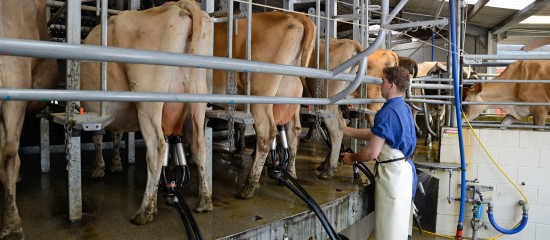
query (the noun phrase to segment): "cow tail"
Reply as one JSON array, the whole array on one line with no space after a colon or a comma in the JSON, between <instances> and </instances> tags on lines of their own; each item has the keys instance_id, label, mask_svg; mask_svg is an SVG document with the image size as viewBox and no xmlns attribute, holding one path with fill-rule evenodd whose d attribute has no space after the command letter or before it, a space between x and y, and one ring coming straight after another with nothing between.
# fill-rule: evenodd
<instances>
[{"instance_id":1,"label":"cow tail","mask_svg":"<svg viewBox=\"0 0 550 240\"><path fill-rule=\"evenodd\" d=\"M201 11L199 7L195 1L188 0L186 1L181 1L179 2L180 6L181 9L185 9L188 10L191 15L192 21L192 36L190 46L190 54L194 54L198 53L201 35L202 35L202 16Z\"/></svg>"},{"instance_id":2,"label":"cow tail","mask_svg":"<svg viewBox=\"0 0 550 240\"><path fill-rule=\"evenodd\" d=\"M302 22L304 26L304 36L302 39L301 54L302 52L301 61L301 65L299 66L306 67L307 67L309 63L315 43L314 43L316 31L316 27L313 23L309 18L305 16L301 16L302 18Z\"/></svg>"},{"instance_id":3,"label":"cow tail","mask_svg":"<svg viewBox=\"0 0 550 240\"><path fill-rule=\"evenodd\" d=\"M357 53L360 53L364 51L365 49L359 42L355 41L351 41L353 44Z\"/></svg>"},{"instance_id":4,"label":"cow tail","mask_svg":"<svg viewBox=\"0 0 550 240\"><path fill-rule=\"evenodd\" d=\"M413 78L416 78L418 73L418 65L415 61L415 63L413 67L414 69Z\"/></svg>"}]
</instances>

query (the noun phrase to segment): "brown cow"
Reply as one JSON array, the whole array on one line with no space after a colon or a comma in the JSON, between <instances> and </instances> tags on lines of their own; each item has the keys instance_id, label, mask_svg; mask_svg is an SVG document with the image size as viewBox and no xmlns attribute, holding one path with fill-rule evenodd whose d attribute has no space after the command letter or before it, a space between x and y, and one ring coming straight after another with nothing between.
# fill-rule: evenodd
<instances>
[{"instance_id":1,"label":"brown cow","mask_svg":"<svg viewBox=\"0 0 550 240\"><path fill-rule=\"evenodd\" d=\"M24 238L21 221L16 204L16 183L19 177L20 159L18 154L19 142L25 114L35 112L43 107L45 103L18 101L1 101L0 118L0 165L0 177L4 190L3 195L4 201L2 226L0 234L0 238L10 237L19 238ZM23 1L17 0L1 0L0 5L0 38L17 38L35 40L49 40L46 24L46 0ZM25 57L17 57L0 55L0 83L2 88L55 88L57 84L57 62L53 59L41 59Z\"/></svg>"},{"instance_id":2,"label":"brown cow","mask_svg":"<svg viewBox=\"0 0 550 240\"><path fill-rule=\"evenodd\" d=\"M343 119L342 114L338 105L327 105L327 112L334 114L335 118L324 118L323 120L326 126L331 141L330 156L317 168L320 172L319 178L331 178L337 167L339 152L343 136L343 129L346 124ZM343 63L365 49L356 41L347 39L330 39L329 46L329 55L330 57L329 68L333 68ZM382 77L382 69L387 66L396 66L398 63L398 56L393 51L387 50L377 50L368 57L367 74L374 77ZM333 96L347 87L350 82L342 81L329 81L329 96ZM379 84L367 84L367 97L372 98L382 98ZM315 96L316 79L306 79L306 85L309 92L310 96ZM320 46L320 68L325 68L325 58L324 53L325 45L325 41L321 39ZM380 104L368 104L367 108L375 112L381 108ZM345 73L357 73L357 67L346 69ZM310 59L310 67L315 67L315 56ZM321 89L321 96L326 96L324 86ZM353 95L358 96L357 90ZM367 116L372 118L372 115ZM373 122L373 119L368 120Z\"/></svg>"},{"instance_id":3,"label":"brown cow","mask_svg":"<svg viewBox=\"0 0 550 240\"><path fill-rule=\"evenodd\" d=\"M141 206L133 217L131 222L141 225L153 220L153 215L156 211L158 183L167 147L165 136L182 136L185 118L191 118L193 128L192 157L198 165L199 179L199 202L196 211L211 211L213 207L211 199L211 192L205 181L205 159L206 155L204 129L205 103L122 102L105 102L107 114L113 115L116 119L105 129L116 132L141 130L147 149L148 180ZM126 11L109 19L108 32L108 46L179 53L206 55L211 42L210 33L210 21L208 15L200 10L195 1L189 0L181 0L143 11ZM156 92L173 93L207 93L205 70L181 67L118 63L108 63L108 89L115 91ZM100 63L82 63L82 89L99 89ZM99 25L86 37L85 44L99 45L101 33ZM83 102L84 109L90 112L99 112L99 102Z\"/></svg>"},{"instance_id":4,"label":"brown cow","mask_svg":"<svg viewBox=\"0 0 550 240\"><path fill-rule=\"evenodd\" d=\"M278 12L252 14L252 47L252 60L256 61L299 66L307 66L314 44L315 26L309 18L302 14ZM258 183L263 166L273 140L277 134L277 125L287 124L287 134L290 151L290 159L288 165L288 172L296 177L294 164L299 135L301 131L299 116L299 105L271 104L251 104L251 113L255 120L254 126L256 133L256 145L254 161L247 180L237 197L245 199L253 196L255 189L259 187ZM302 85L299 77L266 74L260 73L251 73L251 94L261 96L301 97L302 93ZM227 23L222 23L215 24L214 55L223 57L227 56ZM245 39L246 35L244 30L235 31L233 38L233 58L245 59ZM214 71L213 93L226 94L226 71ZM244 94L246 79L245 74L239 73L235 78L238 94ZM234 29L246 29L246 19L238 19Z\"/></svg>"},{"instance_id":5,"label":"brown cow","mask_svg":"<svg viewBox=\"0 0 550 240\"><path fill-rule=\"evenodd\" d=\"M463 101L476 102L550 102L550 84L540 83L496 83L487 82L476 84L469 88L465 89L463 96ZM550 113L550 106L508 105L464 105L463 110L466 116L469 120L473 120L482 113L485 109L492 108L499 108L505 111L507 114L501 124L510 124L517 120L521 120L533 115L533 123L537 126L545 126L546 115ZM495 80L546 80L550 79L550 60L526 60L524 61L517 61L509 65Z\"/></svg>"},{"instance_id":6,"label":"brown cow","mask_svg":"<svg viewBox=\"0 0 550 240\"><path fill-rule=\"evenodd\" d=\"M417 62L413 59L408 57L399 56L399 66L400 66L408 70L414 79L415 78L417 77L419 71Z\"/></svg>"}]
</instances>

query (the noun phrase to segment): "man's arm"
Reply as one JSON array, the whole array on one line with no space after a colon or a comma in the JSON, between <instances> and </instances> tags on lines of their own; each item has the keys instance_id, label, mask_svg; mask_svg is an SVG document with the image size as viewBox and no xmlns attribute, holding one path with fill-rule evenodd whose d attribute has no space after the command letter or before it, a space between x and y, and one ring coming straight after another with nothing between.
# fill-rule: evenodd
<instances>
[{"instance_id":1,"label":"man's arm","mask_svg":"<svg viewBox=\"0 0 550 240\"><path fill-rule=\"evenodd\" d=\"M371 138L368 146L360 151L354 154L350 153L344 153L341 161L345 165L351 165L355 162L365 162L373 160L377 158L380 153L382 148L385 141L384 139L376 135L371 133Z\"/></svg>"},{"instance_id":2,"label":"man's arm","mask_svg":"<svg viewBox=\"0 0 550 240\"><path fill-rule=\"evenodd\" d=\"M360 140L366 140L370 141L371 136L373 135L370 129L366 128L365 129L361 129L353 128L345 126L343 130L344 137L345 136L353 138Z\"/></svg>"}]
</instances>

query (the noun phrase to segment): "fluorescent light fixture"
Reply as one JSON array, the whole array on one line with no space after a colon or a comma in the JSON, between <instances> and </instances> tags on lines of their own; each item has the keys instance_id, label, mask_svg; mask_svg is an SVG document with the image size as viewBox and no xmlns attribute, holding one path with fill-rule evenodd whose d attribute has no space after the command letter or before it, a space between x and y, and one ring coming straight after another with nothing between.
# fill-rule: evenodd
<instances>
[{"instance_id":1,"label":"fluorescent light fixture","mask_svg":"<svg viewBox=\"0 0 550 240\"><path fill-rule=\"evenodd\" d=\"M536 0L491 0L485 5L488 7L500 8L507 9L511 9L520 10L524 8L535 1ZM476 4L479 0L465 0L467 4L471 4L472 5ZM450 0L444 0L448 2Z\"/></svg>"},{"instance_id":2,"label":"fluorescent light fixture","mask_svg":"<svg viewBox=\"0 0 550 240\"><path fill-rule=\"evenodd\" d=\"M550 16L531 16L519 23L520 24L548 24L549 21L550 23Z\"/></svg>"}]
</instances>

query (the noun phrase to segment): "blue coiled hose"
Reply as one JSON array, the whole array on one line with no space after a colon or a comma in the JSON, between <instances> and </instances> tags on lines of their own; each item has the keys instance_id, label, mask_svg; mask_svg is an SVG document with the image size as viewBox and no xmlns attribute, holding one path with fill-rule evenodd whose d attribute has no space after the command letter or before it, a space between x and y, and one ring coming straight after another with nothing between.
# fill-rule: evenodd
<instances>
[{"instance_id":1,"label":"blue coiled hose","mask_svg":"<svg viewBox=\"0 0 550 240\"><path fill-rule=\"evenodd\" d=\"M488 209L487 211L489 220L492 226L498 231L504 234L515 234L521 231L526 225L528 221L528 209L527 205L525 201L520 201L519 204L522 205L523 211L523 216L520 224L514 228L509 230L503 228L498 225L494 219L493 212L493 208L492 203L488 203Z\"/></svg>"}]
</instances>

